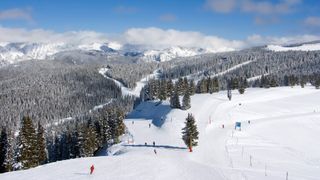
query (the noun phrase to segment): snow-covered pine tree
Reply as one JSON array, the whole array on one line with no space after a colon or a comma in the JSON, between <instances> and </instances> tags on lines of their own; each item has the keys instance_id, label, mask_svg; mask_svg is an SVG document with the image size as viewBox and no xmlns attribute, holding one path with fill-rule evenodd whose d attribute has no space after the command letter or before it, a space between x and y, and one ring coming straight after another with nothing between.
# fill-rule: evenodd
<instances>
[{"instance_id":1,"label":"snow-covered pine tree","mask_svg":"<svg viewBox=\"0 0 320 180\"><path fill-rule=\"evenodd\" d=\"M161 80L160 83L159 91L158 95L158 99L162 100L160 101L166 100L167 96L167 82L165 80Z\"/></svg>"},{"instance_id":2,"label":"snow-covered pine tree","mask_svg":"<svg viewBox=\"0 0 320 180\"><path fill-rule=\"evenodd\" d=\"M97 149L98 149L97 138L97 133L96 135L95 129L91 121L89 120L86 126L85 124L83 127L82 135L83 133L83 138L81 138L82 144L81 142L80 152L80 156L83 157L92 157Z\"/></svg>"},{"instance_id":3,"label":"snow-covered pine tree","mask_svg":"<svg viewBox=\"0 0 320 180\"><path fill-rule=\"evenodd\" d=\"M175 89L170 99L170 106L171 108L175 108L179 109L181 108L178 92L177 87L175 87Z\"/></svg>"},{"instance_id":4,"label":"snow-covered pine tree","mask_svg":"<svg viewBox=\"0 0 320 180\"><path fill-rule=\"evenodd\" d=\"M277 81L276 81L275 77L272 77L270 81L270 87L277 87L278 85Z\"/></svg>"},{"instance_id":5,"label":"snow-covered pine tree","mask_svg":"<svg viewBox=\"0 0 320 180\"><path fill-rule=\"evenodd\" d=\"M213 80L213 92L219 92L219 83L218 78L213 78L212 82Z\"/></svg>"},{"instance_id":6,"label":"snow-covered pine tree","mask_svg":"<svg viewBox=\"0 0 320 180\"><path fill-rule=\"evenodd\" d=\"M77 120L75 123L75 128L73 132L72 133L72 145L70 149L70 156L71 158L75 158L80 157L80 149L79 134L79 126Z\"/></svg>"},{"instance_id":7,"label":"snow-covered pine tree","mask_svg":"<svg viewBox=\"0 0 320 180\"><path fill-rule=\"evenodd\" d=\"M307 80L306 76L301 76L300 79L300 84L301 88L304 88L307 82Z\"/></svg>"},{"instance_id":8,"label":"snow-covered pine tree","mask_svg":"<svg viewBox=\"0 0 320 180\"><path fill-rule=\"evenodd\" d=\"M175 83L175 90L177 90L178 95L182 95L184 91L183 92L184 88L184 81L182 77L181 77L177 80L179 81Z\"/></svg>"},{"instance_id":9,"label":"snow-covered pine tree","mask_svg":"<svg viewBox=\"0 0 320 180\"><path fill-rule=\"evenodd\" d=\"M190 98L190 94L188 88L185 92L185 93L182 100L182 108L183 110L187 110L187 109L191 108Z\"/></svg>"},{"instance_id":10,"label":"snow-covered pine tree","mask_svg":"<svg viewBox=\"0 0 320 180\"><path fill-rule=\"evenodd\" d=\"M107 145L107 143L112 137L111 133L111 129L110 127L108 117L109 119L108 111L105 111L105 113L102 118L102 125L103 133L102 131L103 137L103 143L106 143Z\"/></svg>"},{"instance_id":11,"label":"snow-covered pine tree","mask_svg":"<svg viewBox=\"0 0 320 180\"><path fill-rule=\"evenodd\" d=\"M189 89L190 95L194 95L196 90L196 89L195 85L194 80L191 80L189 83Z\"/></svg>"},{"instance_id":12,"label":"snow-covered pine tree","mask_svg":"<svg viewBox=\"0 0 320 180\"><path fill-rule=\"evenodd\" d=\"M125 125L123 121L124 119L124 115L123 111L122 111L119 109L117 109L116 114L116 120L115 124L116 122L115 137L115 143L119 143L120 142L119 137L125 133Z\"/></svg>"},{"instance_id":13,"label":"snow-covered pine tree","mask_svg":"<svg viewBox=\"0 0 320 180\"><path fill-rule=\"evenodd\" d=\"M189 148L190 152L192 152L192 148L193 146L197 146L198 144L196 140L198 140L198 137L199 133L197 129L197 127L195 123L195 120L192 114L189 113L187 118L186 119L185 126L182 130L182 138L184 142L187 146Z\"/></svg>"},{"instance_id":14,"label":"snow-covered pine tree","mask_svg":"<svg viewBox=\"0 0 320 180\"><path fill-rule=\"evenodd\" d=\"M244 79L241 77L238 84L238 91L240 94L244 94L246 86L247 86L246 83L246 79Z\"/></svg>"},{"instance_id":15,"label":"snow-covered pine tree","mask_svg":"<svg viewBox=\"0 0 320 180\"><path fill-rule=\"evenodd\" d=\"M174 85L173 84L172 79L169 79L167 82L167 97L169 97L170 98L174 89Z\"/></svg>"},{"instance_id":16,"label":"snow-covered pine tree","mask_svg":"<svg viewBox=\"0 0 320 180\"><path fill-rule=\"evenodd\" d=\"M47 161L47 153L46 144L45 135L45 131L43 127L40 122L39 120L38 124L37 133L37 149L38 153L37 151L38 157L38 164L45 164Z\"/></svg>"},{"instance_id":17,"label":"snow-covered pine tree","mask_svg":"<svg viewBox=\"0 0 320 180\"><path fill-rule=\"evenodd\" d=\"M31 119L29 116L25 116L22 118L21 127L19 132L18 141L18 147L17 162L19 167L17 168L26 169L38 166L37 142L37 137L35 129Z\"/></svg>"},{"instance_id":18,"label":"snow-covered pine tree","mask_svg":"<svg viewBox=\"0 0 320 180\"><path fill-rule=\"evenodd\" d=\"M206 85L207 83L207 87L208 93L212 94L213 92L214 86L213 81L209 76L206 81L207 81Z\"/></svg>"},{"instance_id":19,"label":"snow-covered pine tree","mask_svg":"<svg viewBox=\"0 0 320 180\"><path fill-rule=\"evenodd\" d=\"M233 90L238 89L239 85L239 79L237 78L231 78L231 89Z\"/></svg>"},{"instance_id":20,"label":"snow-covered pine tree","mask_svg":"<svg viewBox=\"0 0 320 180\"><path fill-rule=\"evenodd\" d=\"M4 165L5 165L6 172L9 172L14 170L15 160L15 150L14 152L15 147L13 139L13 133L10 131L8 131L7 134L7 149L5 157Z\"/></svg>"},{"instance_id":21,"label":"snow-covered pine tree","mask_svg":"<svg viewBox=\"0 0 320 180\"><path fill-rule=\"evenodd\" d=\"M189 86L189 83L187 77L185 77L184 76L183 81L182 93L183 95L188 88Z\"/></svg>"}]
</instances>

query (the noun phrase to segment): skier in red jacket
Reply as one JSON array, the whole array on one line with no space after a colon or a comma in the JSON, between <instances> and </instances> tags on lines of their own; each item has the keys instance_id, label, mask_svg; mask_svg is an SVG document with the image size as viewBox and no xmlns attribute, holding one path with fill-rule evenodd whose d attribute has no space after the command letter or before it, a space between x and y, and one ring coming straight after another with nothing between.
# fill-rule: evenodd
<instances>
[{"instance_id":1,"label":"skier in red jacket","mask_svg":"<svg viewBox=\"0 0 320 180\"><path fill-rule=\"evenodd\" d=\"M94 170L94 166L93 164L90 168L90 176L93 172Z\"/></svg>"}]
</instances>

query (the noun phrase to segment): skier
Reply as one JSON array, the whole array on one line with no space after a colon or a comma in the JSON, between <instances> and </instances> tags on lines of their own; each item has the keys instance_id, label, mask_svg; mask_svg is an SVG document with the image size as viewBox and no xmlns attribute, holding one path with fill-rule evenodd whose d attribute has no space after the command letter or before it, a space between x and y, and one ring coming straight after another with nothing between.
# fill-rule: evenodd
<instances>
[{"instance_id":1,"label":"skier","mask_svg":"<svg viewBox=\"0 0 320 180\"><path fill-rule=\"evenodd\" d=\"M151 128L151 124L149 122L149 128Z\"/></svg>"},{"instance_id":2,"label":"skier","mask_svg":"<svg viewBox=\"0 0 320 180\"><path fill-rule=\"evenodd\" d=\"M224 128L224 124L222 124L222 128Z\"/></svg>"},{"instance_id":3,"label":"skier","mask_svg":"<svg viewBox=\"0 0 320 180\"><path fill-rule=\"evenodd\" d=\"M156 148L155 150L154 148L154 153L157 154Z\"/></svg>"},{"instance_id":4,"label":"skier","mask_svg":"<svg viewBox=\"0 0 320 180\"><path fill-rule=\"evenodd\" d=\"M155 147L155 141L153 141L153 147Z\"/></svg>"},{"instance_id":5,"label":"skier","mask_svg":"<svg viewBox=\"0 0 320 180\"><path fill-rule=\"evenodd\" d=\"M147 146L147 142L145 142L145 146Z\"/></svg>"},{"instance_id":6,"label":"skier","mask_svg":"<svg viewBox=\"0 0 320 180\"><path fill-rule=\"evenodd\" d=\"M94 170L94 166L93 164L90 168L90 176L93 172Z\"/></svg>"}]
</instances>

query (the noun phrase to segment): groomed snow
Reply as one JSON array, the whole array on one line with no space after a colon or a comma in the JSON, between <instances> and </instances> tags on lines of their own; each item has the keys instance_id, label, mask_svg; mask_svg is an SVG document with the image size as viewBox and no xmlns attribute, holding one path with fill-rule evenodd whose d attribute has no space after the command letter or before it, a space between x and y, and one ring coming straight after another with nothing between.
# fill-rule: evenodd
<instances>
[{"instance_id":1,"label":"groomed snow","mask_svg":"<svg viewBox=\"0 0 320 180\"><path fill-rule=\"evenodd\" d=\"M110 69L106 68L101 68L100 70L99 68L99 73L104 76L104 77L114 81L116 85L120 87L123 96L127 95L136 96L134 97L139 97L140 95L140 93L143 87L145 86L149 79L156 78L158 78L159 74L159 70L155 70L153 73L148 75L140 80L141 81L136 82L136 84L135 88L131 89L124 86L122 83L115 79L111 78L106 75L106 72Z\"/></svg>"},{"instance_id":2,"label":"groomed snow","mask_svg":"<svg viewBox=\"0 0 320 180\"><path fill-rule=\"evenodd\" d=\"M141 103L128 117L125 122L130 133L124 136L122 143L111 148L113 156L106 156L68 160L49 164L25 171L7 173L0 175L0 180L16 180L23 179L34 180L38 179L45 180L55 180L59 179L72 180L80 180L93 179L97 180L114 179L118 180L127 179L133 180L138 179L174 179L181 180L190 179L239 180L243 179L254 180L285 180L288 171L288 180L306 179L311 180L320 179L320 143L319 139L320 125L320 91L308 86L303 89L299 87L287 87L264 89L247 89L244 95L239 95L237 91L233 91L232 101L228 101L225 91L213 94L199 94L192 96L191 101L192 107L188 111L172 110L167 102L160 103L156 101ZM188 112L194 113L200 134L199 139L199 146L195 147L194 152L189 153L181 139L181 130ZM242 131L234 131L234 125L236 121L242 122ZM88 174L90 165L95 164L95 171L93 175ZM151 146L154 140L157 147ZM221 128L223 123L226 128ZM153 153L156 148L157 154Z\"/></svg>"},{"instance_id":3,"label":"groomed snow","mask_svg":"<svg viewBox=\"0 0 320 180\"><path fill-rule=\"evenodd\" d=\"M317 44L304 44L300 46L290 47L286 47L278 45L268 45L267 48L268 50L277 51L275 52L284 51L316 51L320 50L320 43L315 43Z\"/></svg>"}]
</instances>

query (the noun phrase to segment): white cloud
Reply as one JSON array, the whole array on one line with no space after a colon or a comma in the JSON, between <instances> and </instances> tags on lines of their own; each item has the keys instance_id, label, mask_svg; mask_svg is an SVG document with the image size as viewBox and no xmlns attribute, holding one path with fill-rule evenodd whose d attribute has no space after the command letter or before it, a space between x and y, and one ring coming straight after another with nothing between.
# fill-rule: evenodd
<instances>
[{"instance_id":1,"label":"white cloud","mask_svg":"<svg viewBox=\"0 0 320 180\"><path fill-rule=\"evenodd\" d=\"M33 19L31 13L31 8L19 9L21 8L15 8L13 9L9 9L1 11L0 12L0 20L24 20L29 22L33 22Z\"/></svg>"},{"instance_id":2,"label":"white cloud","mask_svg":"<svg viewBox=\"0 0 320 180\"><path fill-rule=\"evenodd\" d=\"M119 46L118 43L123 44L127 43L160 49L173 46L194 47L198 47L207 48L215 52L237 50L258 45L275 44L283 44L312 41L320 39L320 36L308 35L302 35L283 37L253 35L243 40L230 40L211 35L206 35L198 32L190 31L181 31L173 29L162 29L153 27L147 28L133 28L129 29L123 33L116 36L107 36L106 34L93 31L71 31L60 33L52 31L40 29L29 30L21 28L8 28L0 26L0 43L7 42L29 42L52 43L65 43L79 45L79 44L102 43L110 42Z\"/></svg>"},{"instance_id":3,"label":"white cloud","mask_svg":"<svg viewBox=\"0 0 320 180\"><path fill-rule=\"evenodd\" d=\"M316 17L315 16L311 17L307 17L304 22L307 26L309 26L320 27L320 17Z\"/></svg>"},{"instance_id":4,"label":"white cloud","mask_svg":"<svg viewBox=\"0 0 320 180\"><path fill-rule=\"evenodd\" d=\"M52 43L64 43L77 44L84 43L101 42L105 42L108 40L105 34L101 33L98 33L94 31L70 31L62 33L58 33L53 31L48 30L38 29L29 30L22 28L11 28L1 27L0 25L0 42L29 42Z\"/></svg>"},{"instance_id":5,"label":"white cloud","mask_svg":"<svg viewBox=\"0 0 320 180\"><path fill-rule=\"evenodd\" d=\"M221 51L237 49L241 48L244 44L240 41L228 40L215 36L209 36L202 34L198 32L188 31L180 31L172 29L165 30L158 28L153 27L149 28L132 28L127 30L122 36L124 41L128 43L135 44L151 46L161 48L172 46L198 47L209 48L216 51Z\"/></svg>"},{"instance_id":6,"label":"white cloud","mask_svg":"<svg viewBox=\"0 0 320 180\"><path fill-rule=\"evenodd\" d=\"M318 40L320 40L320 36L306 34L304 35L287 36L279 37L273 36L269 36L253 35L248 37L245 41L245 43L248 47L253 46L262 45L273 44L277 45L292 44L297 43L308 42Z\"/></svg>"}]
</instances>

